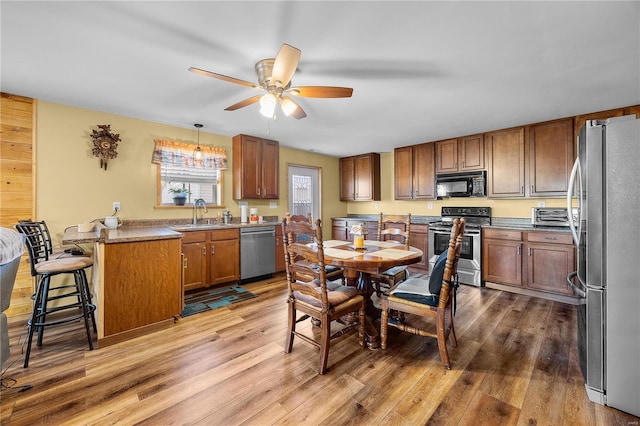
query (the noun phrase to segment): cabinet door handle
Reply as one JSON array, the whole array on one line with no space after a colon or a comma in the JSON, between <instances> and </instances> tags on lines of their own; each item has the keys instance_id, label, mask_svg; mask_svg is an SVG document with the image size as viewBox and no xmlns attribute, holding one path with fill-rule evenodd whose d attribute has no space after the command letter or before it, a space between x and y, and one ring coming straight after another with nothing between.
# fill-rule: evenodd
<instances>
[{"instance_id":1,"label":"cabinet door handle","mask_svg":"<svg viewBox=\"0 0 640 426\"><path fill-rule=\"evenodd\" d=\"M524 186L525 185L521 186L521 191L524 195Z\"/></svg>"},{"instance_id":2,"label":"cabinet door handle","mask_svg":"<svg viewBox=\"0 0 640 426\"><path fill-rule=\"evenodd\" d=\"M520 256L521 254L521 247L519 246L517 246L517 255Z\"/></svg>"},{"instance_id":3,"label":"cabinet door handle","mask_svg":"<svg viewBox=\"0 0 640 426\"><path fill-rule=\"evenodd\" d=\"M205 256L206 256L206 247L203 247L202 250L202 255Z\"/></svg>"},{"instance_id":4,"label":"cabinet door handle","mask_svg":"<svg viewBox=\"0 0 640 426\"><path fill-rule=\"evenodd\" d=\"M188 268L188 259L186 256L183 261L183 268L186 269Z\"/></svg>"},{"instance_id":5,"label":"cabinet door handle","mask_svg":"<svg viewBox=\"0 0 640 426\"><path fill-rule=\"evenodd\" d=\"M534 187L535 186L531 185L531 194L535 193L534 192Z\"/></svg>"},{"instance_id":6,"label":"cabinet door handle","mask_svg":"<svg viewBox=\"0 0 640 426\"><path fill-rule=\"evenodd\" d=\"M211 248L211 255L214 255L215 253L215 247L212 243Z\"/></svg>"},{"instance_id":7,"label":"cabinet door handle","mask_svg":"<svg viewBox=\"0 0 640 426\"><path fill-rule=\"evenodd\" d=\"M556 238L554 237L545 237L545 240L556 240Z\"/></svg>"},{"instance_id":8,"label":"cabinet door handle","mask_svg":"<svg viewBox=\"0 0 640 426\"><path fill-rule=\"evenodd\" d=\"M532 251L531 247L528 247L528 256L532 256Z\"/></svg>"},{"instance_id":9,"label":"cabinet door handle","mask_svg":"<svg viewBox=\"0 0 640 426\"><path fill-rule=\"evenodd\" d=\"M260 196L260 191L261 193L260 188L256 188L258 189L255 191L257 191L257 195Z\"/></svg>"}]
</instances>

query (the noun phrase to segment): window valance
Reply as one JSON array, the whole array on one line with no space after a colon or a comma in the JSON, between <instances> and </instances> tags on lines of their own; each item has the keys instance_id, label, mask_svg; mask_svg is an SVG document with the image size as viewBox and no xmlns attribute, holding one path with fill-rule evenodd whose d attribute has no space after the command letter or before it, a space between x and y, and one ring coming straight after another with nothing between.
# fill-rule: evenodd
<instances>
[{"instance_id":1,"label":"window valance","mask_svg":"<svg viewBox=\"0 0 640 426\"><path fill-rule=\"evenodd\" d=\"M199 167L217 169L227 169L228 165L226 149L212 146L200 145L202 156L202 160L194 160L194 153L195 145L193 144L167 140L154 139L155 147L152 160L153 163L189 167Z\"/></svg>"}]
</instances>

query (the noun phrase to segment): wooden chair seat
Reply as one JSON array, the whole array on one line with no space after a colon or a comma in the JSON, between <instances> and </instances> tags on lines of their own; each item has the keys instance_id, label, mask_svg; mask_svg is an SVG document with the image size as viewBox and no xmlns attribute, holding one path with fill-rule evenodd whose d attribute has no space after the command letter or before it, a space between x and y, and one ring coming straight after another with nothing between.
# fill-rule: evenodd
<instances>
[{"instance_id":1,"label":"wooden chair seat","mask_svg":"<svg viewBox=\"0 0 640 426\"><path fill-rule=\"evenodd\" d=\"M388 325L404 331L423 336L436 337L441 360L446 370L451 368L446 342L450 339L453 346L457 345L453 320L452 303L455 286L454 278L457 273L457 267L461 249L465 223L463 219L454 219L448 250L441 254L435 264L429 279L419 278L409 278L391 288L388 294L382 296L381 335L381 348L386 350L387 344ZM434 318L436 325L436 334L417 326L410 324L404 314L416 315L425 318ZM398 312L398 316L390 317L389 310Z\"/></svg>"}]
</instances>

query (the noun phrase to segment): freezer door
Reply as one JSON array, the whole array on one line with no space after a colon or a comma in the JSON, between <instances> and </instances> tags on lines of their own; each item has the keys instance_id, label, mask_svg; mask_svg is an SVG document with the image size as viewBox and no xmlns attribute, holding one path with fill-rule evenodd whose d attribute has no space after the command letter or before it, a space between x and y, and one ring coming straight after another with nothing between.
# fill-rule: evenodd
<instances>
[{"instance_id":1,"label":"freezer door","mask_svg":"<svg viewBox=\"0 0 640 426\"><path fill-rule=\"evenodd\" d=\"M640 221L640 192L637 187L640 177L640 120L622 120L618 119L605 126L605 203L604 242L605 251L604 284L606 288L606 336L606 379L605 386L607 405L640 417L640 309L640 239L639 225Z\"/></svg>"}]
</instances>

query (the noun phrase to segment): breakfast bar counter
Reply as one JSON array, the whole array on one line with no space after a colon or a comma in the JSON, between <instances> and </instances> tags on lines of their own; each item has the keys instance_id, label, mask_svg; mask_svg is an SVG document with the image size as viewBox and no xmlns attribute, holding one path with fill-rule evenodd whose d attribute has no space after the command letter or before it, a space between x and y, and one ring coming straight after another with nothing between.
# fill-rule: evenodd
<instances>
[{"instance_id":1,"label":"breakfast bar counter","mask_svg":"<svg viewBox=\"0 0 640 426\"><path fill-rule=\"evenodd\" d=\"M171 326L179 316L183 308L181 245L182 233L172 230L165 226L145 227L120 227L116 229L108 229L98 223L94 231L80 234L75 226L66 230L63 239L64 244L92 243L94 260L93 273L93 290L96 307L98 328L97 333L98 347L109 345Z\"/></svg>"}]
</instances>

